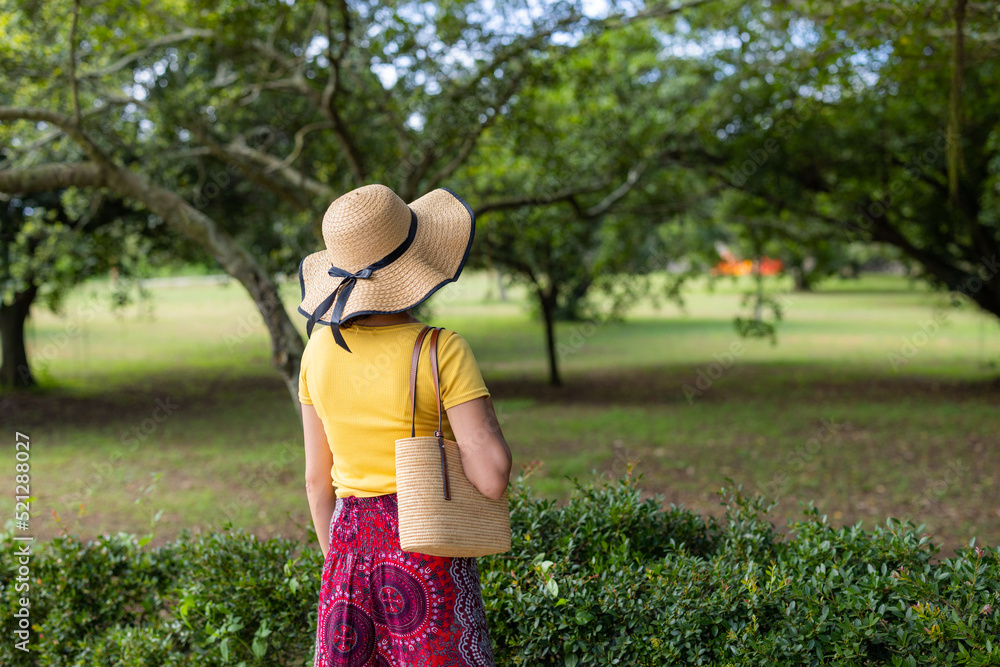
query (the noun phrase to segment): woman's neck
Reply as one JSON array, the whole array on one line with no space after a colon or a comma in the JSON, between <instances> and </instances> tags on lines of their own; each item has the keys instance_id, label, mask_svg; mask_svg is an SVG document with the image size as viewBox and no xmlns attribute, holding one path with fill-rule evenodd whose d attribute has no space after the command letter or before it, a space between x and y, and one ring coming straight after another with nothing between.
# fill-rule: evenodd
<instances>
[{"instance_id":1,"label":"woman's neck","mask_svg":"<svg viewBox=\"0 0 1000 667\"><path fill-rule=\"evenodd\" d=\"M361 319L357 323L362 326L386 326L398 324L415 323L419 323L419 321L411 315L409 311L405 311L400 313L386 314L374 314Z\"/></svg>"}]
</instances>

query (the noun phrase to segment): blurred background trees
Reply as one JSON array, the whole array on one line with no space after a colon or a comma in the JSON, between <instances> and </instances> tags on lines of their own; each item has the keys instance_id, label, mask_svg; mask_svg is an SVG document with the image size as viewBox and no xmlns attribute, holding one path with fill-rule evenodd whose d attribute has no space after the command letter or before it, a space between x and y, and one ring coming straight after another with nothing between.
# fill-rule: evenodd
<instances>
[{"instance_id":1,"label":"blurred background trees","mask_svg":"<svg viewBox=\"0 0 1000 667\"><path fill-rule=\"evenodd\" d=\"M299 258L318 247L320 216L333 198L364 183L385 182L407 201L441 185L468 199L480 221L474 263L493 266L530 287L546 329L552 383L560 383L554 320L606 316L649 283L644 277L673 263L671 292L718 261L719 242L748 258L777 257L803 290L872 256L904 257L925 280L968 296L983 309L1000 317L1000 111L998 9L994 3L959 1L846 4L814 1L567 2L317 3L15 2L0 2L5 38L0 46L0 167L4 353L3 384L20 384L14 368L28 366L16 329L39 290L52 294L114 265L122 244L101 247L104 230L214 260L252 295L272 338L272 358L293 395L303 341L278 298L277 277L294 275Z\"/></svg>"},{"instance_id":2,"label":"blurred background trees","mask_svg":"<svg viewBox=\"0 0 1000 667\"><path fill-rule=\"evenodd\" d=\"M27 354L24 337L25 322L33 304L41 303L58 313L65 294L86 279L112 271L114 275L113 305L123 305L135 298L143 267L157 252L168 248L170 256L178 255L177 244L168 239L165 243L160 229L146 227L146 216L132 210L122 199L82 194L73 187L58 192L44 191L8 201L0 210L0 296L0 337L3 355L0 367L0 386L27 388L36 384Z\"/></svg>"},{"instance_id":3,"label":"blurred background trees","mask_svg":"<svg viewBox=\"0 0 1000 667\"><path fill-rule=\"evenodd\" d=\"M776 2L750 6L728 18L731 47L717 51L727 122L717 127L715 149L727 162L719 177L775 213L793 216L794 232L821 229L827 247L854 242L888 245L913 262L920 276L944 288L965 294L986 311L1000 316L1000 267L997 263L1000 228L997 212L1000 124L997 20L1000 9L995 3L951 2L889 3ZM721 24L691 30L701 40L723 28ZM819 266L823 252L812 254Z\"/></svg>"}]
</instances>

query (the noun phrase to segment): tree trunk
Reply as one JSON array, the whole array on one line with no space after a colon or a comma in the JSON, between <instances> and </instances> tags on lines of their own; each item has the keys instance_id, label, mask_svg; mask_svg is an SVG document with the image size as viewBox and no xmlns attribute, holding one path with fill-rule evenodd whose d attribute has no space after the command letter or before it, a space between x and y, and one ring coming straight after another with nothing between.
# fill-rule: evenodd
<instances>
[{"instance_id":1,"label":"tree trunk","mask_svg":"<svg viewBox=\"0 0 1000 667\"><path fill-rule=\"evenodd\" d=\"M36 384L30 370L27 357L24 336L24 325L32 303L37 293L37 286L32 285L27 291L16 293L12 304L8 305L0 300L0 344L2 344L2 365L0 365L0 386L8 388L22 389L31 387Z\"/></svg>"},{"instance_id":2,"label":"tree trunk","mask_svg":"<svg viewBox=\"0 0 1000 667\"><path fill-rule=\"evenodd\" d=\"M809 276L803 267L799 266L795 266L791 268L791 272L794 283L794 292L812 292L813 288Z\"/></svg>"},{"instance_id":3,"label":"tree trunk","mask_svg":"<svg viewBox=\"0 0 1000 667\"><path fill-rule=\"evenodd\" d=\"M587 295L592 284L591 278L583 278L574 284L572 284L568 292L565 296L562 308L556 308L555 312L557 321L579 322L584 319L582 311L582 307L583 301Z\"/></svg>"},{"instance_id":4,"label":"tree trunk","mask_svg":"<svg viewBox=\"0 0 1000 667\"><path fill-rule=\"evenodd\" d=\"M499 298L501 302L507 302L507 295L504 282L504 277L502 272L498 268L496 271L496 276L499 294Z\"/></svg>"},{"instance_id":5,"label":"tree trunk","mask_svg":"<svg viewBox=\"0 0 1000 667\"><path fill-rule=\"evenodd\" d=\"M953 206L960 209L960 194L959 190L960 174L965 172L961 147L963 125L962 108L962 95L964 84L964 26L967 0L956 0L953 4L953 13L955 24L955 31L951 62L952 72L949 101L949 113L946 149L949 199Z\"/></svg>"},{"instance_id":6,"label":"tree trunk","mask_svg":"<svg viewBox=\"0 0 1000 667\"><path fill-rule=\"evenodd\" d=\"M539 288L538 295L546 330L548 358L549 366L549 383L553 386L563 386L558 368L558 361L556 353L555 332L554 328L556 304L557 300L555 294L547 294Z\"/></svg>"},{"instance_id":7,"label":"tree trunk","mask_svg":"<svg viewBox=\"0 0 1000 667\"><path fill-rule=\"evenodd\" d=\"M293 324L285 310L275 283L254 257L212 219L194 207L177 194L153 183L145 177L119 165L109 163L106 175L108 186L120 194L132 197L141 202L152 212L185 236L208 249L225 271L241 283L253 299L268 329L272 344L272 363L282 375L294 404L298 410L298 379L301 357L304 347L302 336Z\"/></svg>"},{"instance_id":8,"label":"tree trunk","mask_svg":"<svg viewBox=\"0 0 1000 667\"><path fill-rule=\"evenodd\" d=\"M87 153L93 162L49 167L40 179L38 170L0 170L0 187L10 193L33 191L52 189L53 182L74 178L79 186L108 187L121 196L135 198L179 233L208 250L227 273L237 279L251 295L268 329L272 342L272 363L282 375L295 407L299 409L297 394L298 375L304 344L301 335L291 321L280 299L275 283L254 257L210 217L193 206L176 193L156 184L147 177L117 163L103 151L70 119L57 113L35 108L0 108L0 120L42 120L57 125ZM36 181L28 183L32 176Z\"/></svg>"}]
</instances>

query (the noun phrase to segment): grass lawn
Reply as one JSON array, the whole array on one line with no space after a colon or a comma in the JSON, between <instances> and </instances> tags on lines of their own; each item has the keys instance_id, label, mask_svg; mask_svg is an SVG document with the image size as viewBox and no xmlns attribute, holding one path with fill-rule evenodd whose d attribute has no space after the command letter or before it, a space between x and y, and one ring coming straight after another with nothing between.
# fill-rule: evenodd
<instances>
[{"instance_id":1,"label":"grass lawn","mask_svg":"<svg viewBox=\"0 0 1000 667\"><path fill-rule=\"evenodd\" d=\"M890 516L923 524L948 553L976 536L980 544L1000 545L1000 330L997 321L968 308L948 308L943 296L891 276L868 276L859 281L829 281L814 294L787 294L777 343L738 339L731 324L747 282L693 285L683 309L640 302L623 323L565 323L559 327L565 387L548 387L541 325L529 317L522 291L509 288L503 301L492 277L471 272L432 299L432 323L458 330L471 342L495 399L518 467L537 461L528 480L539 495L565 498L577 477L583 483L635 469L647 491L707 513L719 511L715 492L730 478L748 490L779 498L775 522L798 516L798 503L812 501L835 525L864 521L867 527ZM31 437L32 534L43 540L63 529L84 536L121 530L146 534L156 513L154 545L174 537L182 526L205 531L229 521L259 534L308 538L309 511L304 492L300 426L290 396L269 362L269 341L250 299L237 284L200 284L189 280L152 286L153 302L112 315L101 296L106 284L90 283L69 299L61 316L37 309L29 326L29 354L45 391L0 395L0 420L11 441L14 429ZM283 285L290 312L297 306L298 285ZM769 288L788 291L788 283L778 280ZM304 332L304 317L292 315Z\"/></svg>"}]
</instances>

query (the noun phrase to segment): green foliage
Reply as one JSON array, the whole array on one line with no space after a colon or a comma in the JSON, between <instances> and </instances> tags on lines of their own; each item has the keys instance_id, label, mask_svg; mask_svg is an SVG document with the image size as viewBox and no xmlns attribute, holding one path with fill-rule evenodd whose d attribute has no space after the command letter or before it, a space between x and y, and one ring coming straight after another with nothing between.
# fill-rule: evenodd
<instances>
[{"instance_id":1,"label":"green foliage","mask_svg":"<svg viewBox=\"0 0 1000 667\"><path fill-rule=\"evenodd\" d=\"M302 664L301 656L311 654L315 629L316 611L308 602L317 598L323 555L292 540L274 539L262 542L242 531L231 531L227 526L219 531L194 537L185 530L177 540L157 549L143 549L135 536L122 533L105 536L85 544L70 536L58 537L31 556L29 590L13 593L17 582L17 542L8 539L4 545L3 618L10 628L17 625L13 616L21 596L29 597L32 631L29 655L15 649L9 641L0 652L2 664L87 665L211 665L234 664L281 665Z\"/></svg>"},{"instance_id":2,"label":"green foliage","mask_svg":"<svg viewBox=\"0 0 1000 667\"><path fill-rule=\"evenodd\" d=\"M317 549L307 550L295 541L276 539L260 542L254 536L227 528L222 531L213 533L199 539L179 541L176 554L186 565L183 579L179 580L174 590L173 623L179 641L203 665L238 663L272 665L296 664L296 658L312 652L314 635L302 629L316 629L316 610L307 603L317 599L322 568L322 555Z\"/></svg>"},{"instance_id":3,"label":"green foliage","mask_svg":"<svg viewBox=\"0 0 1000 667\"><path fill-rule=\"evenodd\" d=\"M772 344L776 344L777 323L781 321L783 314L782 298L764 294L758 275L758 287L756 291L746 292L741 302L743 307L753 304L753 314L749 317L738 316L734 318L734 328L739 335L744 338L761 339L766 338L770 340ZM771 315L766 315L769 310Z\"/></svg>"},{"instance_id":4,"label":"green foliage","mask_svg":"<svg viewBox=\"0 0 1000 667\"><path fill-rule=\"evenodd\" d=\"M164 606L170 586L180 574L181 564L172 549L156 551L142 550L132 536L120 534L103 536L85 544L72 536L59 536L30 556L30 577L18 579L19 559L14 556L23 543L8 540L4 546L3 569L3 616L7 628L17 624L11 615L18 609L20 598L30 599L31 641L29 645L38 662L23 662L30 655L14 649L11 642L5 643L0 660L7 665L26 664L70 665L91 659L106 634L130 627L144 628L157 622L159 610Z\"/></svg>"},{"instance_id":5,"label":"green foliage","mask_svg":"<svg viewBox=\"0 0 1000 667\"><path fill-rule=\"evenodd\" d=\"M829 665L1000 665L1000 552L971 545L954 558L936 561L936 551L919 527L890 520L870 533L857 526L834 528L811 506L783 539L768 519L770 502L728 487L720 492L726 516L720 522L674 506L664 510L659 497L644 498L630 471L624 480L586 487L578 484L575 495L563 506L531 497L521 477L511 490L513 550L480 560L481 581L498 665ZM104 536L87 544L60 536L33 554L30 592L33 635L30 658L6 642L0 652L4 664L78 665L305 665L311 659L322 558L319 550L280 537L263 542L226 526L218 532L181 538L161 548L143 549L131 535ZM2 623L13 627L16 542L7 539L4 546Z\"/></svg>"},{"instance_id":6,"label":"green foliage","mask_svg":"<svg viewBox=\"0 0 1000 667\"><path fill-rule=\"evenodd\" d=\"M209 3L199 0L158 3L43 3L6 0L0 13L0 111L0 169L16 182L40 166L75 168L100 150L116 165L144 176L205 214L268 273L293 274L299 259L320 244L318 219L332 198L363 183L386 182L408 201L440 185L465 193L480 217L480 232L474 258L532 287L547 324L553 381L558 379L552 320L615 315L648 285L641 276L684 259L695 273L714 262L712 242L723 238L744 256L779 256L803 288L855 264L851 243L891 245L919 266L928 281L964 291L985 311L1000 315L995 255L1000 241L1000 135L995 13L990 3L924 2L854 3L717 0L701 3L609 3L603 8L578 0L543 3L539 12L519 0L421 3ZM215 232L174 221L170 249L202 261L231 255L206 242ZM777 316L765 316L736 321L744 335L773 338ZM92 186L63 204L69 219L81 221ZM53 170L32 185L30 191L52 195L58 181ZM60 122L34 122L32 107L63 114ZM0 276L6 296L28 275L21 267L13 280ZM130 204L164 212L149 191ZM98 260L82 238L72 240L76 256ZM59 273L76 282L88 272L63 265ZM135 232L150 237L159 221L148 220ZM680 278L665 294L677 297ZM298 355L298 340L285 352Z\"/></svg>"},{"instance_id":7,"label":"green foliage","mask_svg":"<svg viewBox=\"0 0 1000 667\"><path fill-rule=\"evenodd\" d=\"M993 7L949 0L918 3L850 4L811 0L805 2L744 4L745 11L714 15L709 10L694 22L689 38L696 43L724 31L735 39L712 54L718 65L716 133L706 138L709 151L722 158L721 180L739 195L734 202L742 215L733 227L740 237L768 241L781 249L777 254L808 283L850 263L849 243L889 244L913 261L923 278L941 287L963 290L988 313L1000 314L996 285L1000 275L992 259L1000 242L1000 224L996 204L998 101L996 45L987 36L997 22ZM956 53L957 29L961 28L963 49Z\"/></svg>"},{"instance_id":8,"label":"green foliage","mask_svg":"<svg viewBox=\"0 0 1000 667\"><path fill-rule=\"evenodd\" d=\"M987 664L1000 659L995 637L1000 621L996 608L1000 558L996 551L969 549L956 558L934 563L935 552L918 528L891 520L870 534L856 526L835 530L811 508L791 529L794 538L781 541L766 516L770 506L760 497L749 498L732 489L721 492L726 510L724 525L675 507L658 514L659 499L640 500L639 490L628 480L599 488L578 489L578 495L562 509L530 500L520 488L513 496L518 540L512 554L488 560L482 574L499 664L552 665L776 664L801 665L842 664ZM590 548L579 548L577 537L594 539Z\"/></svg>"}]
</instances>

